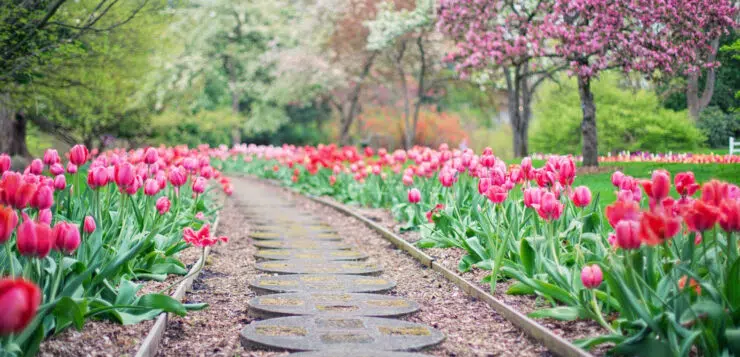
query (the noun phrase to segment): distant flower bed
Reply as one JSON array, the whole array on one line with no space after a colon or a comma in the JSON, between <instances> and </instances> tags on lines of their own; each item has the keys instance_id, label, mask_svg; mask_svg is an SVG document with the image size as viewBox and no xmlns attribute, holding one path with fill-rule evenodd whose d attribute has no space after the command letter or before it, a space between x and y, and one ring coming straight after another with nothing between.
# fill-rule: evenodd
<instances>
[{"instance_id":1,"label":"distant flower bed","mask_svg":"<svg viewBox=\"0 0 740 357\"><path fill-rule=\"evenodd\" d=\"M599 162L645 162L668 163L705 164L731 164L740 163L740 155L723 154L723 155L711 153L707 154L677 153L660 153L638 152L629 152L625 151L613 155L599 156ZM539 160L545 160L554 154L547 154L535 153L529 157ZM573 156L574 160L578 162L582 162L582 156Z\"/></svg>"}]
</instances>

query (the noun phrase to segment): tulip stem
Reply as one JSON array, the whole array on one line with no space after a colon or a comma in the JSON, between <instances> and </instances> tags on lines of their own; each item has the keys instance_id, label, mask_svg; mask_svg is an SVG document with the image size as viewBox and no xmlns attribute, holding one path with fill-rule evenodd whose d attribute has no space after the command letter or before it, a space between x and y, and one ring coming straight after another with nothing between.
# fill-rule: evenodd
<instances>
[{"instance_id":1,"label":"tulip stem","mask_svg":"<svg viewBox=\"0 0 740 357\"><path fill-rule=\"evenodd\" d=\"M555 225L554 221L549 223L550 243L550 247L553 258L557 266L558 264L559 266L559 259L558 252L556 246L556 241L557 237L555 235Z\"/></svg>"},{"instance_id":2,"label":"tulip stem","mask_svg":"<svg viewBox=\"0 0 740 357\"><path fill-rule=\"evenodd\" d=\"M158 292L159 294L163 294L187 279L196 274L200 272L203 268L205 264L206 254L206 247L203 247L201 253L201 258L199 259L199 263L198 267L185 276L166 287Z\"/></svg>"},{"instance_id":3,"label":"tulip stem","mask_svg":"<svg viewBox=\"0 0 740 357\"><path fill-rule=\"evenodd\" d=\"M594 312L594 316L598 323L606 329L613 334L617 334L617 331L609 324L605 320L602 314L600 307L596 298L595 292L591 292L591 304Z\"/></svg>"},{"instance_id":4,"label":"tulip stem","mask_svg":"<svg viewBox=\"0 0 740 357\"><path fill-rule=\"evenodd\" d=\"M7 242L3 245L5 246L6 254L7 255L10 269L11 277L15 277L15 266L14 257L11 248L10 244Z\"/></svg>"},{"instance_id":5,"label":"tulip stem","mask_svg":"<svg viewBox=\"0 0 740 357\"><path fill-rule=\"evenodd\" d=\"M49 301L54 301L56 297L57 291L61 280L63 269L63 254L60 250L59 255L59 257L57 261L57 269L56 269L54 281L52 287L51 293L51 297Z\"/></svg>"}]
</instances>

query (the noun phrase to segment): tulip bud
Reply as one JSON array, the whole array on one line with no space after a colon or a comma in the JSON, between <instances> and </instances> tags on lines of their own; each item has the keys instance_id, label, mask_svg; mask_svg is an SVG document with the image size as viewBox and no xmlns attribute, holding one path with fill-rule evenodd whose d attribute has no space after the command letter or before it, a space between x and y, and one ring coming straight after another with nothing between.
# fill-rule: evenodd
<instances>
[{"instance_id":1,"label":"tulip bud","mask_svg":"<svg viewBox=\"0 0 740 357\"><path fill-rule=\"evenodd\" d=\"M65 189L66 187L66 179L65 175L61 174L55 177L53 184L55 189L60 191Z\"/></svg>"},{"instance_id":2,"label":"tulip bud","mask_svg":"<svg viewBox=\"0 0 740 357\"><path fill-rule=\"evenodd\" d=\"M612 183L615 187L620 188L625 177L623 173L619 171L616 171L612 174L611 179Z\"/></svg>"},{"instance_id":3,"label":"tulip bud","mask_svg":"<svg viewBox=\"0 0 740 357\"><path fill-rule=\"evenodd\" d=\"M83 145L78 144L71 149L69 153L70 158L70 162L75 165L78 166L84 165L87 161L89 157L89 152L87 148Z\"/></svg>"},{"instance_id":4,"label":"tulip bud","mask_svg":"<svg viewBox=\"0 0 740 357\"><path fill-rule=\"evenodd\" d=\"M159 188L159 184L155 179L149 178L151 179L147 179L144 185L144 191L145 195L152 196L156 195L159 191L160 187Z\"/></svg>"},{"instance_id":5,"label":"tulip bud","mask_svg":"<svg viewBox=\"0 0 740 357\"><path fill-rule=\"evenodd\" d=\"M18 222L18 217L14 209L6 206L0 205L0 244L4 243L9 239L16 227Z\"/></svg>"},{"instance_id":6,"label":"tulip bud","mask_svg":"<svg viewBox=\"0 0 740 357\"><path fill-rule=\"evenodd\" d=\"M84 219L83 229L85 233L90 234L92 234L96 229L96 224L94 218L91 216L86 216Z\"/></svg>"},{"instance_id":7,"label":"tulip bud","mask_svg":"<svg viewBox=\"0 0 740 357\"><path fill-rule=\"evenodd\" d=\"M44 154L43 159L43 163L47 165L47 166L51 166L60 162L60 158L58 153L57 150L51 149L47 149Z\"/></svg>"},{"instance_id":8,"label":"tulip bud","mask_svg":"<svg viewBox=\"0 0 740 357\"><path fill-rule=\"evenodd\" d=\"M43 171L44 165L42 161L38 159L33 159L29 167L29 172L35 175L40 175Z\"/></svg>"},{"instance_id":9,"label":"tulip bud","mask_svg":"<svg viewBox=\"0 0 740 357\"><path fill-rule=\"evenodd\" d=\"M64 167L60 164L58 163L54 163L56 164L51 165L49 170L51 174L55 176L63 174L65 170L64 171Z\"/></svg>"},{"instance_id":10,"label":"tulip bud","mask_svg":"<svg viewBox=\"0 0 740 357\"><path fill-rule=\"evenodd\" d=\"M169 211L170 209L171 204L168 198L163 196L159 198L156 202L156 208L161 216L162 215L163 215Z\"/></svg>"},{"instance_id":11,"label":"tulip bud","mask_svg":"<svg viewBox=\"0 0 740 357\"><path fill-rule=\"evenodd\" d=\"M198 194L202 194L205 190L207 182L205 178L201 177L197 177L194 181L192 187L193 192L197 193Z\"/></svg>"},{"instance_id":12,"label":"tulip bud","mask_svg":"<svg viewBox=\"0 0 740 357\"><path fill-rule=\"evenodd\" d=\"M408 201L413 204L415 204L419 203L421 199L421 195L420 191L416 188L415 188L408 190Z\"/></svg>"},{"instance_id":13,"label":"tulip bud","mask_svg":"<svg viewBox=\"0 0 740 357\"><path fill-rule=\"evenodd\" d=\"M69 162L66 168L67 172L68 173L73 174L77 173L78 169L78 166L70 162L70 164Z\"/></svg>"},{"instance_id":14,"label":"tulip bud","mask_svg":"<svg viewBox=\"0 0 740 357\"><path fill-rule=\"evenodd\" d=\"M22 279L5 278L0 280L0 304L3 308L0 311L0 335L16 334L21 333L36 315L37 310L42 298L40 289L32 282Z\"/></svg>"},{"instance_id":15,"label":"tulip bud","mask_svg":"<svg viewBox=\"0 0 740 357\"><path fill-rule=\"evenodd\" d=\"M52 231L52 236L55 243L55 248L60 251L66 254L70 254L76 250L80 244L81 240L79 230L77 226L68 222L62 221L55 225Z\"/></svg>"},{"instance_id":16,"label":"tulip bud","mask_svg":"<svg viewBox=\"0 0 740 357\"><path fill-rule=\"evenodd\" d=\"M11 166L11 157L6 154L0 154L0 174L1 174L9 170Z\"/></svg>"},{"instance_id":17,"label":"tulip bud","mask_svg":"<svg viewBox=\"0 0 740 357\"><path fill-rule=\"evenodd\" d=\"M24 211L23 216L24 221L19 227L17 233L17 241L16 241L18 252L22 255L40 258L44 258L50 251L53 244L50 225L49 224L33 222Z\"/></svg>"},{"instance_id":18,"label":"tulip bud","mask_svg":"<svg viewBox=\"0 0 740 357\"><path fill-rule=\"evenodd\" d=\"M158 159L158 153L156 149L152 147L150 147L146 149L144 156L144 161L145 163L150 165L156 163Z\"/></svg>"},{"instance_id":19,"label":"tulip bud","mask_svg":"<svg viewBox=\"0 0 740 357\"><path fill-rule=\"evenodd\" d=\"M584 267L581 272L581 280L584 286L589 289L593 289L598 287L602 283L603 279L603 273L598 265L594 264L594 265Z\"/></svg>"}]
</instances>

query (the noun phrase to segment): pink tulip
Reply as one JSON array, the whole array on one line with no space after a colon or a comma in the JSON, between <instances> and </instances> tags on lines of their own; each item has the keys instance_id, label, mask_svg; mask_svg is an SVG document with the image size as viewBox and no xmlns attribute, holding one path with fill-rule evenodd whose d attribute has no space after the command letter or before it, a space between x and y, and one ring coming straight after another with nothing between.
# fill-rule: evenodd
<instances>
[{"instance_id":1,"label":"pink tulip","mask_svg":"<svg viewBox=\"0 0 740 357\"><path fill-rule=\"evenodd\" d=\"M65 171L63 166L61 164L57 163L55 163L50 166L49 170L52 175L57 176L63 174L64 174Z\"/></svg>"},{"instance_id":2,"label":"pink tulip","mask_svg":"<svg viewBox=\"0 0 740 357\"><path fill-rule=\"evenodd\" d=\"M11 166L11 157L6 154L0 154L0 174L1 174L9 170Z\"/></svg>"},{"instance_id":3,"label":"pink tulip","mask_svg":"<svg viewBox=\"0 0 740 357\"><path fill-rule=\"evenodd\" d=\"M31 201L31 206L40 210L49 209L53 204L53 189L48 186L43 185L38 187L32 200Z\"/></svg>"},{"instance_id":4,"label":"pink tulip","mask_svg":"<svg viewBox=\"0 0 740 357\"><path fill-rule=\"evenodd\" d=\"M545 192L542 197L540 204L536 208L539 215L544 219L549 221L559 219L563 211L563 205L556 197L552 192Z\"/></svg>"},{"instance_id":5,"label":"pink tulip","mask_svg":"<svg viewBox=\"0 0 740 357\"><path fill-rule=\"evenodd\" d=\"M620 220L616 225L615 229L616 241L616 245L621 248L627 250L638 249L642 243L639 237L640 225L638 221L634 220Z\"/></svg>"},{"instance_id":6,"label":"pink tulip","mask_svg":"<svg viewBox=\"0 0 740 357\"><path fill-rule=\"evenodd\" d=\"M133 184L135 179L134 168L131 164L127 162L123 162L115 166L114 173L114 180L119 187L119 188L123 189Z\"/></svg>"},{"instance_id":7,"label":"pink tulip","mask_svg":"<svg viewBox=\"0 0 740 357\"><path fill-rule=\"evenodd\" d=\"M487 189L486 195L490 201L495 204L499 204L503 203L506 199L508 195L508 190L501 186L493 185Z\"/></svg>"},{"instance_id":8,"label":"pink tulip","mask_svg":"<svg viewBox=\"0 0 740 357\"><path fill-rule=\"evenodd\" d=\"M68 222L62 221L55 225L52 231L52 238L55 243L54 248L66 254L70 254L76 250L79 246L81 241L79 230L77 226Z\"/></svg>"},{"instance_id":9,"label":"pink tulip","mask_svg":"<svg viewBox=\"0 0 740 357\"><path fill-rule=\"evenodd\" d=\"M43 159L43 163L48 166L53 166L51 165L57 164L61 161L58 153L57 150L52 149L48 149L44 152Z\"/></svg>"},{"instance_id":10,"label":"pink tulip","mask_svg":"<svg viewBox=\"0 0 740 357\"><path fill-rule=\"evenodd\" d=\"M198 194L202 194L205 191L207 183L206 179L202 177L197 177L194 181L192 185L192 189L194 193Z\"/></svg>"},{"instance_id":11,"label":"pink tulip","mask_svg":"<svg viewBox=\"0 0 740 357\"><path fill-rule=\"evenodd\" d=\"M540 204L541 199L542 195L545 191L538 187L530 187L532 188L525 189L523 195L523 202L526 207L531 207L531 208L535 207Z\"/></svg>"},{"instance_id":12,"label":"pink tulip","mask_svg":"<svg viewBox=\"0 0 740 357\"><path fill-rule=\"evenodd\" d=\"M418 204L421 200L421 195L420 191L416 188L413 188L408 191L408 201L413 204Z\"/></svg>"},{"instance_id":13,"label":"pink tulip","mask_svg":"<svg viewBox=\"0 0 740 357\"><path fill-rule=\"evenodd\" d=\"M77 173L78 169L77 165L73 164L70 162L69 164L68 162L66 169L67 173L68 173L72 174Z\"/></svg>"},{"instance_id":14,"label":"pink tulip","mask_svg":"<svg viewBox=\"0 0 740 357\"><path fill-rule=\"evenodd\" d=\"M602 271L598 265L594 264L594 265L584 267L581 272L581 280L584 286L588 289L593 289L598 287L602 283L603 279L603 275Z\"/></svg>"},{"instance_id":15,"label":"pink tulip","mask_svg":"<svg viewBox=\"0 0 740 357\"><path fill-rule=\"evenodd\" d=\"M96 223L93 217L91 216L86 216L84 219L83 227L83 231L88 234L92 234L96 229Z\"/></svg>"},{"instance_id":16,"label":"pink tulip","mask_svg":"<svg viewBox=\"0 0 740 357\"><path fill-rule=\"evenodd\" d=\"M163 196L159 198L156 202L156 208L161 216L162 215L163 215L169 211L170 209L171 204L169 199L168 198Z\"/></svg>"},{"instance_id":17,"label":"pink tulip","mask_svg":"<svg viewBox=\"0 0 740 357\"><path fill-rule=\"evenodd\" d=\"M185 184L187 180L187 173L183 167L175 167L170 170L168 177L171 184L176 187L179 187Z\"/></svg>"},{"instance_id":18,"label":"pink tulip","mask_svg":"<svg viewBox=\"0 0 740 357\"><path fill-rule=\"evenodd\" d=\"M83 145L78 144L71 149L69 153L71 163L77 166L80 166L85 164L89 158L90 155L88 149Z\"/></svg>"},{"instance_id":19,"label":"pink tulip","mask_svg":"<svg viewBox=\"0 0 740 357\"><path fill-rule=\"evenodd\" d=\"M616 171L612 174L611 179L611 181L614 186L618 188L621 188L622 184L623 179L624 181L625 176L622 172L618 171Z\"/></svg>"},{"instance_id":20,"label":"pink tulip","mask_svg":"<svg viewBox=\"0 0 740 357\"><path fill-rule=\"evenodd\" d=\"M585 207L589 205L591 201L592 197L591 192L588 187L584 186L579 186L575 188L571 198L573 202L576 207Z\"/></svg>"},{"instance_id":21,"label":"pink tulip","mask_svg":"<svg viewBox=\"0 0 740 357\"><path fill-rule=\"evenodd\" d=\"M154 196L159 192L160 188L159 183L154 179L150 178L145 181L144 187L144 191L145 195L150 196Z\"/></svg>"},{"instance_id":22,"label":"pink tulip","mask_svg":"<svg viewBox=\"0 0 740 357\"><path fill-rule=\"evenodd\" d=\"M0 311L0 335L20 334L36 316L37 311L42 299L41 291L35 283L20 278L16 279L12 278L4 278L0 280L0 304L3 308Z\"/></svg>"},{"instance_id":23,"label":"pink tulip","mask_svg":"<svg viewBox=\"0 0 740 357\"><path fill-rule=\"evenodd\" d=\"M89 186L93 189L98 189L96 188L102 187L108 184L109 180L109 176L108 171L105 167L99 166L90 169L88 173L87 181Z\"/></svg>"},{"instance_id":24,"label":"pink tulip","mask_svg":"<svg viewBox=\"0 0 740 357\"><path fill-rule=\"evenodd\" d=\"M53 216L52 215L52 211L49 209L44 209L39 211L38 220L39 223L50 225L52 221Z\"/></svg>"},{"instance_id":25,"label":"pink tulip","mask_svg":"<svg viewBox=\"0 0 740 357\"><path fill-rule=\"evenodd\" d=\"M53 245L50 225L43 223L38 223L31 220L24 211L23 216L24 221L19 227L17 233L17 238L16 242L18 251L21 255L40 258L44 258L50 251Z\"/></svg>"},{"instance_id":26,"label":"pink tulip","mask_svg":"<svg viewBox=\"0 0 740 357\"><path fill-rule=\"evenodd\" d=\"M66 187L66 179L65 175L62 174L58 175L54 178L54 184L53 184L55 189L60 191L65 189Z\"/></svg>"},{"instance_id":27,"label":"pink tulip","mask_svg":"<svg viewBox=\"0 0 740 357\"><path fill-rule=\"evenodd\" d=\"M152 147L150 147L146 149L144 156L144 161L145 163L150 165L156 163L159 157L158 158L158 153L156 149Z\"/></svg>"},{"instance_id":28,"label":"pink tulip","mask_svg":"<svg viewBox=\"0 0 740 357\"><path fill-rule=\"evenodd\" d=\"M44 165L42 161L38 159L33 159L29 167L29 172L35 175L40 175L43 171Z\"/></svg>"},{"instance_id":29,"label":"pink tulip","mask_svg":"<svg viewBox=\"0 0 740 357\"><path fill-rule=\"evenodd\" d=\"M409 175L403 175L402 178L402 182L405 186L409 186L413 185L413 177Z\"/></svg>"}]
</instances>

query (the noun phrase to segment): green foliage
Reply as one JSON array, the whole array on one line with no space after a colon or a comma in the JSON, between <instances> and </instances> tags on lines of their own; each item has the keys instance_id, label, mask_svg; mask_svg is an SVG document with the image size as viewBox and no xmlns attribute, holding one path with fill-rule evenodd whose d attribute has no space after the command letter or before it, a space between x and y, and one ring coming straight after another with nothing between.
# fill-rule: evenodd
<instances>
[{"instance_id":1,"label":"green foliage","mask_svg":"<svg viewBox=\"0 0 740 357\"><path fill-rule=\"evenodd\" d=\"M233 115L229 109L225 108L218 110L206 110L200 111L195 114L189 114L173 111L166 111L157 115L152 118L151 129L150 135L152 143L163 143L169 145L173 145L186 144L192 147L205 143L214 146L221 144L230 142L231 128L239 119Z\"/></svg>"},{"instance_id":2,"label":"green foliage","mask_svg":"<svg viewBox=\"0 0 740 357\"><path fill-rule=\"evenodd\" d=\"M740 133L740 112L729 113L725 113L718 107L709 107L702 112L696 126L703 131L707 138L707 144L713 148L723 148L728 146L728 141L730 137L738 137Z\"/></svg>"},{"instance_id":3,"label":"green foliage","mask_svg":"<svg viewBox=\"0 0 740 357\"><path fill-rule=\"evenodd\" d=\"M677 112L661 107L659 100L653 92L646 90L629 91L621 88L619 75L612 73L604 73L592 86L598 112L597 121L599 148L601 153L622 151L621 150L658 152L696 149L704 143L705 137L689 120L685 112ZM582 114L575 80L562 78L561 84L547 84L539 94L539 99L534 106L533 128L530 134L533 151L553 153L581 153L581 124Z\"/></svg>"}]
</instances>

